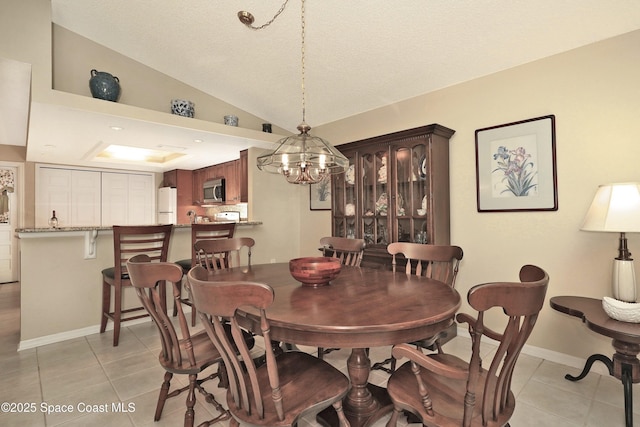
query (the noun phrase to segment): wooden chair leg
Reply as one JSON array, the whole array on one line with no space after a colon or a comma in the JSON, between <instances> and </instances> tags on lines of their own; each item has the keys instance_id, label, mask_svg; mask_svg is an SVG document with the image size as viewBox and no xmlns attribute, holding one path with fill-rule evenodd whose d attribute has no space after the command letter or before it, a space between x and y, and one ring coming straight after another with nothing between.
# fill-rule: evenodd
<instances>
[{"instance_id":1,"label":"wooden chair leg","mask_svg":"<svg viewBox=\"0 0 640 427\"><path fill-rule=\"evenodd\" d=\"M338 417L340 427L348 427L351 425L350 424L345 415L343 409L341 400L339 400L333 404L333 407Z\"/></svg>"},{"instance_id":2,"label":"wooden chair leg","mask_svg":"<svg viewBox=\"0 0 640 427\"><path fill-rule=\"evenodd\" d=\"M401 409L394 407L391 417L388 422L387 421L386 427L396 427L399 416L401 412Z\"/></svg>"},{"instance_id":3,"label":"wooden chair leg","mask_svg":"<svg viewBox=\"0 0 640 427\"><path fill-rule=\"evenodd\" d=\"M159 421L161 417L166 400L167 400L170 387L170 382L172 378L173 374L169 372L165 372L164 379L161 387L156 409L154 419L154 421Z\"/></svg>"},{"instance_id":4,"label":"wooden chair leg","mask_svg":"<svg viewBox=\"0 0 640 427\"><path fill-rule=\"evenodd\" d=\"M119 342L120 329L121 325L122 309L122 287L116 284L114 287L114 304L113 321L114 325L113 338L113 347L118 346Z\"/></svg>"},{"instance_id":5,"label":"wooden chair leg","mask_svg":"<svg viewBox=\"0 0 640 427\"><path fill-rule=\"evenodd\" d=\"M194 408L196 401L195 392L197 377L198 376L194 374L189 374L189 387L187 396L186 401L187 408L185 414L184 423L184 427L193 427L195 415Z\"/></svg>"},{"instance_id":6,"label":"wooden chair leg","mask_svg":"<svg viewBox=\"0 0 640 427\"><path fill-rule=\"evenodd\" d=\"M176 317L177 315L177 305L179 302L174 299L173 312L173 317ZM175 283L178 290L178 294L181 295L182 291L182 282Z\"/></svg>"},{"instance_id":7,"label":"wooden chair leg","mask_svg":"<svg viewBox=\"0 0 640 427\"><path fill-rule=\"evenodd\" d=\"M107 324L108 319L108 315L110 311L111 290L111 286L107 282L103 281L102 290L102 312L100 329L100 333L105 332Z\"/></svg>"}]
</instances>

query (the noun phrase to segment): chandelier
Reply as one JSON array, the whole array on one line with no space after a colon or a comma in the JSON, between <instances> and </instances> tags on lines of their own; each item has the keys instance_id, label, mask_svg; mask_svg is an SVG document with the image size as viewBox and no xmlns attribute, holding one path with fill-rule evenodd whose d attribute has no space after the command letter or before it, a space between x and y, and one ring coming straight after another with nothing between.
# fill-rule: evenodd
<instances>
[{"instance_id":1,"label":"chandelier","mask_svg":"<svg viewBox=\"0 0 640 427\"><path fill-rule=\"evenodd\" d=\"M349 162L339 151L324 139L308 134L311 128L306 122L305 112L306 108L305 95L305 0L301 0L301 67L302 121L297 127L300 134L286 137L278 141L278 147L274 151L257 157L257 168L270 173L282 174L290 184L313 184L327 179L330 175L342 173L347 169ZM254 18L251 13L244 11L238 12L238 17L243 24L252 29L259 30L269 26L284 10L289 0L285 0L281 7L271 20L260 26L253 26Z\"/></svg>"}]
</instances>

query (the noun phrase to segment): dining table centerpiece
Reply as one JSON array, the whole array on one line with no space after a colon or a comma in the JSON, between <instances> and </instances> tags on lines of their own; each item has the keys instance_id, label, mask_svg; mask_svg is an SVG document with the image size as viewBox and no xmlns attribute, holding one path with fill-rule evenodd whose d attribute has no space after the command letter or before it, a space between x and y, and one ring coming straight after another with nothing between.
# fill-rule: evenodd
<instances>
[{"instance_id":1,"label":"dining table centerpiece","mask_svg":"<svg viewBox=\"0 0 640 427\"><path fill-rule=\"evenodd\" d=\"M341 271L342 264L339 259L330 257L305 257L289 260L289 269L292 276L304 286L317 287L329 285L331 280L335 279Z\"/></svg>"}]
</instances>

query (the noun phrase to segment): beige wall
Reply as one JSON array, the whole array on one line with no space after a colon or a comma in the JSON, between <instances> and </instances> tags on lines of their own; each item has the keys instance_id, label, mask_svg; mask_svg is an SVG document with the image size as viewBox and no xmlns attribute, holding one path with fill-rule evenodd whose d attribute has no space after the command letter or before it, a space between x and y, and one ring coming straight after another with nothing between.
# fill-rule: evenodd
<instances>
[{"instance_id":1,"label":"beige wall","mask_svg":"<svg viewBox=\"0 0 640 427\"><path fill-rule=\"evenodd\" d=\"M107 48L56 25L53 25L53 89L64 92L91 97L89 82L92 69L107 72L119 78L121 89L119 103L162 112L170 112L170 100L175 99L187 99L194 102L195 118L216 123L224 123L223 116L231 114L239 117L239 127L261 131L264 120L196 89ZM287 134L288 132L274 125L272 130L277 134ZM210 78L223 78L220 76L213 76Z\"/></svg>"},{"instance_id":2,"label":"beige wall","mask_svg":"<svg viewBox=\"0 0 640 427\"><path fill-rule=\"evenodd\" d=\"M51 86L51 17L50 0L3 0L0 6L0 56L32 64L32 101L40 101L48 97Z\"/></svg>"},{"instance_id":3,"label":"beige wall","mask_svg":"<svg viewBox=\"0 0 640 427\"><path fill-rule=\"evenodd\" d=\"M640 35L638 31L609 40L451 87L326 125L314 127L313 132L337 144L432 123L438 123L456 130L451 142L452 242L463 247L465 254L457 287L463 295L474 284L487 281L515 279L519 267L525 263L535 263L546 269L551 277L548 297L567 294L599 297L609 294L611 262L616 253L616 235L580 232L580 224L597 186L606 182L639 181L640 89L636 79L640 72ZM474 130L481 128L540 116L555 113L556 123L559 208L558 212L478 213L476 207ZM280 177L264 174L250 167L250 218L264 220L264 225L251 231L256 239L256 262L287 259L299 255L316 254L319 237L330 234L330 212L308 211L308 188L286 185ZM50 53L49 2L45 0L9 0L3 4L0 16L0 39L13 41L0 43L0 55L34 64L34 85L41 87L50 77ZM529 343L542 348L584 358L595 352L611 354L610 340L588 331L579 320L554 312L546 305ZM86 83L85 69L100 68L111 71L129 84L128 71L123 73L107 64L83 64L81 77ZM66 275L55 280L51 277L38 277L31 283L53 287L63 285L71 279ZM91 277L91 281L81 284L95 291L99 288L99 278L93 270L73 279ZM640 248L640 236L629 235L630 249ZM64 263L71 262L75 254L65 257L59 254L72 252L70 248L64 252L56 252ZM256 153L250 153L250 165L254 165ZM42 97L42 91L34 90L34 98Z\"/></svg>"},{"instance_id":4,"label":"beige wall","mask_svg":"<svg viewBox=\"0 0 640 427\"><path fill-rule=\"evenodd\" d=\"M57 232L55 237L44 237L41 233L37 237L21 239L21 257L22 261L37 260L37 268L23 269L21 292L21 348L28 348L46 343L99 332L102 281L101 270L113 266L114 261L112 232L100 230L96 240L96 259L84 259L84 233ZM175 261L191 257L191 238L190 227L173 229L168 256L169 260ZM253 237L258 242L252 251L252 263L267 263L272 255L261 242L260 237L264 232L264 227L260 225L237 227L235 235L239 237ZM138 306L139 302L134 292L130 289L124 291L124 307ZM282 253L286 257L290 257L290 253ZM108 327L112 328L112 322L108 322Z\"/></svg>"},{"instance_id":5,"label":"beige wall","mask_svg":"<svg viewBox=\"0 0 640 427\"><path fill-rule=\"evenodd\" d=\"M581 223L598 185L610 182L640 181L640 86L637 79L640 74L640 30L625 35L488 76L333 123L315 128L315 133L336 144L432 123L438 123L456 130L451 142L451 197L452 243L462 247L465 253L456 287L464 295L472 285L488 281L516 279L519 267L527 262L537 264L547 270L551 278L547 298L557 295L579 295L599 298L610 293L611 260L617 255L617 234L580 232ZM557 160L559 211L553 212L477 213L476 206L475 147L474 133L476 129L547 115L556 115ZM529 341L531 345L584 358L595 352L611 354L610 340L587 330L579 320L553 311L547 304ZM313 230L312 223L328 224L330 216L309 212L301 221L302 229ZM630 251L640 250L640 236L632 233L629 237ZM311 243L319 234L307 239Z\"/></svg>"}]
</instances>

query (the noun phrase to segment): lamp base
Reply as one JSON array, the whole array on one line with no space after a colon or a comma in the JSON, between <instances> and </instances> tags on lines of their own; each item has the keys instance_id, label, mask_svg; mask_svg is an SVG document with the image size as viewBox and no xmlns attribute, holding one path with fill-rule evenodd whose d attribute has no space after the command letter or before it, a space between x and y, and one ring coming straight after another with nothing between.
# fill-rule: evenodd
<instances>
[{"instance_id":1,"label":"lamp base","mask_svg":"<svg viewBox=\"0 0 640 427\"><path fill-rule=\"evenodd\" d=\"M614 259L613 269L612 286L613 297L618 300L628 302L636 302L637 297L637 293L634 267L633 260L626 260Z\"/></svg>"}]
</instances>

